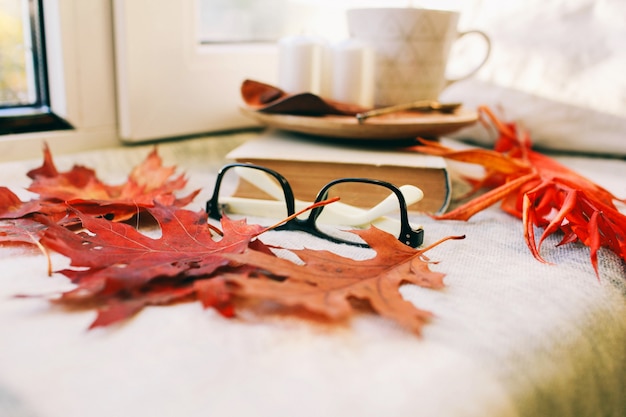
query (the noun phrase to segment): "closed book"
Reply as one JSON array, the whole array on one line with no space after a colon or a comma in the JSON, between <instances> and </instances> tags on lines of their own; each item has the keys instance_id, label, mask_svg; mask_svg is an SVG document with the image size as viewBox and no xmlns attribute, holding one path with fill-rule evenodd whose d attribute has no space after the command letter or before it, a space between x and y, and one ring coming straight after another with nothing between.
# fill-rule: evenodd
<instances>
[{"instance_id":1,"label":"closed book","mask_svg":"<svg viewBox=\"0 0 626 417\"><path fill-rule=\"evenodd\" d=\"M271 168L285 177L289 182L297 199L313 202L319 190L327 183L337 178L356 177L372 178L389 182L399 187L408 184L419 187L424 193L423 199L409 207L410 211L435 214L444 212L450 203L451 193L451 184L446 162L443 158L400 149L390 149L361 142L347 142L337 143L275 130L269 131L242 144L230 152L226 157L232 161L250 163ZM242 182L235 192L235 196L250 198L268 198L264 193L250 184Z\"/></svg>"}]
</instances>

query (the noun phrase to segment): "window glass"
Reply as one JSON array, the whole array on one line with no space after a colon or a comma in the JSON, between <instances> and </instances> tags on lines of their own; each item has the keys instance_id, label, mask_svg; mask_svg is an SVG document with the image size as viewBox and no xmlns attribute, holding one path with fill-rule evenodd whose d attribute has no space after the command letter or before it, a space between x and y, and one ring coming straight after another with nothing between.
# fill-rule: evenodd
<instances>
[{"instance_id":1,"label":"window glass","mask_svg":"<svg viewBox=\"0 0 626 417\"><path fill-rule=\"evenodd\" d=\"M33 70L34 66L31 37L31 31L28 8L28 0L0 0L0 107L7 107L31 105L37 101L36 84Z\"/></svg>"},{"instance_id":2,"label":"window glass","mask_svg":"<svg viewBox=\"0 0 626 417\"><path fill-rule=\"evenodd\" d=\"M47 65L44 47L42 0L0 0L0 135L66 129L70 129L72 125L51 111L48 94Z\"/></svg>"},{"instance_id":3,"label":"window glass","mask_svg":"<svg viewBox=\"0 0 626 417\"><path fill-rule=\"evenodd\" d=\"M302 33L323 35L330 40L346 37L345 10L360 7L399 7L416 6L438 8L453 8L460 2L456 0L424 0L420 2L404 0L199 0L199 39L201 43L246 42L273 42L285 35Z\"/></svg>"}]
</instances>

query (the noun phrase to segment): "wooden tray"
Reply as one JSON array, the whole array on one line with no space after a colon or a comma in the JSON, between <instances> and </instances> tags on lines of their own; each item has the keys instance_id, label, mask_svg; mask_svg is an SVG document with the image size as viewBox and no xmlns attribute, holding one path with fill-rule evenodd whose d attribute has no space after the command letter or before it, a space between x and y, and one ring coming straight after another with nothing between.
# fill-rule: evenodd
<instances>
[{"instance_id":1,"label":"wooden tray","mask_svg":"<svg viewBox=\"0 0 626 417\"><path fill-rule=\"evenodd\" d=\"M448 134L475 123L478 119L478 113L461 107L453 113L447 114L432 112L427 113L406 111L370 118L359 124L356 117L331 115L318 117L281 114L263 113L242 106L241 111L247 116L266 126L289 131L318 136L348 139L396 140L401 139L410 139L418 137L433 138Z\"/></svg>"}]
</instances>

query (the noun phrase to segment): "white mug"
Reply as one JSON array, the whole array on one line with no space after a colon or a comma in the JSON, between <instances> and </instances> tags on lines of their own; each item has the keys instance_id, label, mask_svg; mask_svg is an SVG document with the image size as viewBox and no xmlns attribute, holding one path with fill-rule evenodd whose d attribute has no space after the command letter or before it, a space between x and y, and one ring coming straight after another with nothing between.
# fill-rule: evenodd
<instances>
[{"instance_id":1,"label":"white mug","mask_svg":"<svg viewBox=\"0 0 626 417\"><path fill-rule=\"evenodd\" d=\"M350 36L371 45L376 55L374 73L374 106L388 106L420 100L437 100L443 89L452 83L469 77L485 64L490 52L490 39L485 33L475 30L460 32L456 29L460 13L454 11L414 8L364 8L347 10L347 19ZM483 60L463 76L455 79L446 79L446 68L451 47L456 40L471 33L478 34L486 43L486 51Z\"/></svg>"}]
</instances>

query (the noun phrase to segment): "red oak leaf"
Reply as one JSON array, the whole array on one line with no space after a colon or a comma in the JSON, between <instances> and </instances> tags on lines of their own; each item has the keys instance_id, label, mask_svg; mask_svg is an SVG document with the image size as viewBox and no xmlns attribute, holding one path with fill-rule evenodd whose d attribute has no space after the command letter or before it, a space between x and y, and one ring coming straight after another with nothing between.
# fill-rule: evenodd
<instances>
[{"instance_id":1,"label":"red oak leaf","mask_svg":"<svg viewBox=\"0 0 626 417\"><path fill-rule=\"evenodd\" d=\"M21 201L18 196L6 187L0 187L0 219L17 219L26 217L36 213L44 214L56 220L63 218L67 212L67 208L63 205L52 203L48 201L32 200L25 202Z\"/></svg>"},{"instance_id":2,"label":"red oak leaf","mask_svg":"<svg viewBox=\"0 0 626 417\"><path fill-rule=\"evenodd\" d=\"M172 179L175 169L164 167L155 150L133 170L125 184L117 186L108 185L99 180L92 169L76 166L64 174L58 171L46 146L43 166L27 173L34 180L28 190L40 194L40 200L23 202L8 189L0 189L0 241L34 242L41 235L40 244L70 258L70 268L60 271L75 284L75 288L62 294L54 301L63 305L96 307L99 313L90 327L105 326L125 320L149 305L169 304L180 301L199 300L204 306L213 308L226 317L234 317L237 301L264 300L288 307L297 307L336 320L346 320L356 312L353 300L368 303L377 313L396 321L418 334L431 316L430 312L418 308L401 296L399 289L405 282L435 289L443 287L443 274L431 271L424 253L430 248L415 250L400 243L392 236L375 228L357 232L377 254L371 260L357 261L324 251L305 250L295 251L306 265L299 265L277 257L255 237L267 229L223 217L221 237L215 236L204 212L194 212L178 208L191 201L197 192L180 200L173 194L186 186L186 180L182 175ZM131 225L119 221L147 212L157 223L160 229L143 233ZM76 233L59 220L69 212L85 229Z\"/></svg>"},{"instance_id":3,"label":"red oak leaf","mask_svg":"<svg viewBox=\"0 0 626 417\"><path fill-rule=\"evenodd\" d=\"M204 212L195 212L156 204L147 210L160 225L161 236L156 238L149 237L128 224L112 222L102 218L97 218L76 212L87 231L76 233L56 224L50 224L41 241L43 245L70 258L72 267L78 268L59 271L77 285L75 289L63 293L59 302L71 303L94 302L102 305L94 326L123 319L135 313L145 305L163 303L175 294L198 293L202 302L214 306L226 316L229 307L215 295L206 295L206 287L199 283L194 285L192 281L212 275L219 268L226 267L231 261L223 256L224 253L239 253L246 249L254 237L265 228L258 225L249 225L244 221L232 221L227 218L222 219L223 236L218 240L213 237ZM224 305L220 310L220 303Z\"/></svg>"},{"instance_id":4,"label":"red oak leaf","mask_svg":"<svg viewBox=\"0 0 626 417\"><path fill-rule=\"evenodd\" d=\"M46 145L44 149L44 162L42 166L28 172L28 176L34 180L27 189L38 194L41 200L61 203L66 202L79 209L84 213L106 216L115 221L122 221L130 218L147 207L151 207L155 201L164 205L171 205L182 207L190 203L200 190L195 191L183 198L177 198L173 193L184 188L187 182L183 174L171 179L176 167L164 167L155 148L142 163L133 169L126 182L121 185L107 185L98 179L94 170L83 166L76 165L68 172L59 172L54 164L50 150Z\"/></svg>"},{"instance_id":5,"label":"red oak leaf","mask_svg":"<svg viewBox=\"0 0 626 417\"><path fill-rule=\"evenodd\" d=\"M345 320L355 312L352 300L366 301L378 314L394 320L418 335L432 314L415 306L403 298L399 291L401 284L410 283L428 288L437 289L443 287L443 274L431 271L424 253L430 248L415 250L401 243L391 235L373 227L366 230L356 231L376 252L376 256L367 260L358 261L325 251L302 250L294 251L306 264L299 265L285 259L279 259L251 250L238 254L225 255L230 259L259 268L256 274L225 274L226 281L235 286L233 293L242 299L267 300L289 307L297 307L336 320ZM271 277L284 277L277 281Z\"/></svg>"},{"instance_id":6,"label":"red oak leaf","mask_svg":"<svg viewBox=\"0 0 626 417\"><path fill-rule=\"evenodd\" d=\"M148 305L168 304L184 300L200 300L205 307L214 308L226 317L234 317L237 301L269 301L289 307L297 307L338 321L347 319L356 312L353 300L367 302L376 312L397 322L418 334L431 316L430 312L418 308L403 298L398 290L402 284L409 283L435 289L443 287L443 274L431 271L425 253L429 248L415 250L404 245L392 236L375 228L357 232L377 254L371 259L358 261L325 251L303 250L294 251L306 264L300 265L277 257L264 245L253 238L265 230L262 226L222 218L223 237L216 240L210 230L205 213L167 207L158 204L148 210L160 225L162 236L155 238L145 235L128 224L114 222L77 213L87 231L76 233L52 223L41 240L45 246L69 257L73 268L60 271L76 284L75 289L63 293L56 302L66 305L87 305L98 309L97 317L90 327L105 326L127 319Z\"/></svg>"},{"instance_id":7,"label":"red oak leaf","mask_svg":"<svg viewBox=\"0 0 626 417\"><path fill-rule=\"evenodd\" d=\"M32 213L40 211L42 207L40 202L36 200L31 201L26 203L21 201L19 197L6 187L0 187L0 219L16 219Z\"/></svg>"},{"instance_id":8,"label":"red oak leaf","mask_svg":"<svg viewBox=\"0 0 626 417\"><path fill-rule=\"evenodd\" d=\"M195 280L193 284L196 296L201 302L205 308L214 308L221 314L226 317L235 317L235 310L232 301L232 295L223 276L218 276L210 279Z\"/></svg>"},{"instance_id":9,"label":"red oak leaf","mask_svg":"<svg viewBox=\"0 0 626 417\"><path fill-rule=\"evenodd\" d=\"M6 187L0 187L0 244L15 243L23 243L40 246L38 242L46 227L41 223L33 219L32 215L35 213L46 213L47 216L55 221L61 220L66 214L66 208L55 204L34 200L27 202L22 202L16 194Z\"/></svg>"},{"instance_id":10,"label":"red oak leaf","mask_svg":"<svg viewBox=\"0 0 626 417\"><path fill-rule=\"evenodd\" d=\"M229 221L225 219L222 223L224 236L219 240L214 240L205 213L167 207L158 204L147 210L157 220L161 229L161 237L151 238L125 223L116 223L78 213L86 232L75 233L52 224L42 239L42 244L70 258L71 266L85 268L77 271L65 271L75 282L80 283L84 278L97 276L106 281L116 282L125 289L137 288L154 278L165 277L182 277L203 276L211 273L219 266L226 265L229 261L218 255L223 252L237 252L245 249L252 238L262 230L262 226L248 224L243 221Z\"/></svg>"},{"instance_id":11,"label":"red oak leaf","mask_svg":"<svg viewBox=\"0 0 626 417\"><path fill-rule=\"evenodd\" d=\"M194 295L195 291L194 286L188 285L178 287L171 285L162 286L162 287L152 285L150 289L140 294L136 294L132 297L122 298L112 298L102 307L98 311L98 315L88 328L92 329L98 327L110 325L124 320L136 314L146 306L151 305L162 305L169 304L186 299Z\"/></svg>"},{"instance_id":12,"label":"red oak leaf","mask_svg":"<svg viewBox=\"0 0 626 417\"><path fill-rule=\"evenodd\" d=\"M16 219L4 219L0 220L0 243L19 243L33 245L37 245L46 228L45 225L30 218L20 218Z\"/></svg>"}]
</instances>

